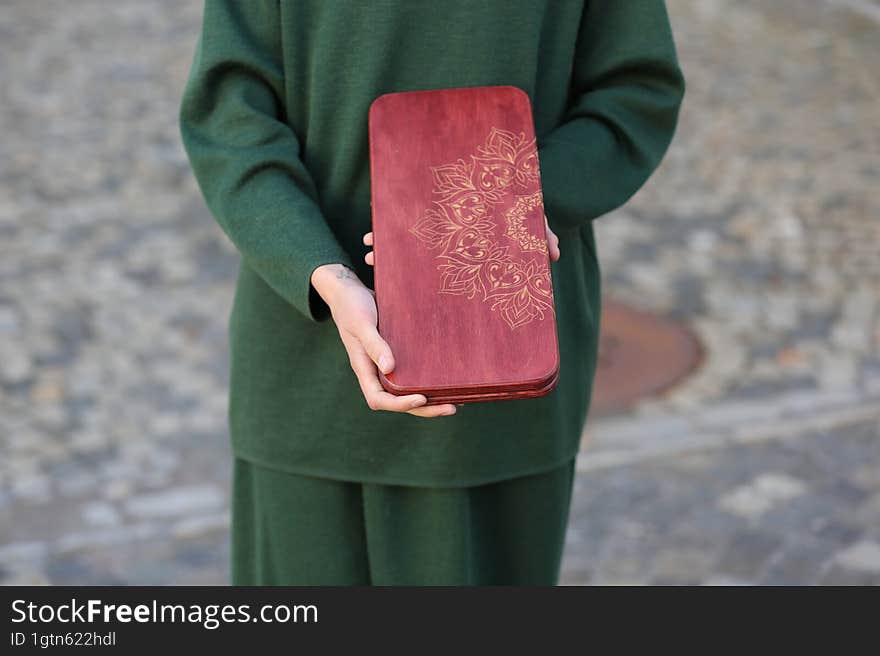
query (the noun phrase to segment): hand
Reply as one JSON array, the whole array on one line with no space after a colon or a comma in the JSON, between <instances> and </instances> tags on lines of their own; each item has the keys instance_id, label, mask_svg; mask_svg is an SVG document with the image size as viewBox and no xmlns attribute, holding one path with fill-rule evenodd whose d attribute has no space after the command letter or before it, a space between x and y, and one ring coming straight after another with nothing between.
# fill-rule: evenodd
<instances>
[{"instance_id":1,"label":"hand","mask_svg":"<svg viewBox=\"0 0 880 656\"><path fill-rule=\"evenodd\" d=\"M451 404L426 406L427 398L420 394L398 396L385 392L378 377L379 368L385 375L393 370L395 363L390 347L377 331L377 313L374 292L365 286L350 269L341 264L328 264L317 267L311 277L311 284L328 305L355 374L367 403L371 409L404 412L422 417L435 417L455 414L457 408Z\"/></svg>"},{"instance_id":2,"label":"hand","mask_svg":"<svg viewBox=\"0 0 880 656\"><path fill-rule=\"evenodd\" d=\"M551 261L559 261L561 254L559 244L559 239L549 226L548 220L545 213L544 218L546 237L548 252ZM372 232L367 232L363 238L363 243L368 246L373 246L374 241ZM365 256L365 261L368 265L373 266L375 261L374 258L374 253L371 249Z\"/></svg>"}]
</instances>

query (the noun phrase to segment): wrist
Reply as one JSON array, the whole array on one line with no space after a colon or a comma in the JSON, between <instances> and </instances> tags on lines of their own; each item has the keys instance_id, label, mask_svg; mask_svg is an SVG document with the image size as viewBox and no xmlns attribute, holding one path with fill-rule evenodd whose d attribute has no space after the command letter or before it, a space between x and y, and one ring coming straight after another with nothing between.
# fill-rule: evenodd
<instances>
[{"instance_id":1,"label":"wrist","mask_svg":"<svg viewBox=\"0 0 880 656\"><path fill-rule=\"evenodd\" d=\"M329 307L333 308L340 294L345 288L353 285L362 286L361 282L355 273L345 265L338 263L320 265L313 271L310 280L313 287Z\"/></svg>"}]
</instances>

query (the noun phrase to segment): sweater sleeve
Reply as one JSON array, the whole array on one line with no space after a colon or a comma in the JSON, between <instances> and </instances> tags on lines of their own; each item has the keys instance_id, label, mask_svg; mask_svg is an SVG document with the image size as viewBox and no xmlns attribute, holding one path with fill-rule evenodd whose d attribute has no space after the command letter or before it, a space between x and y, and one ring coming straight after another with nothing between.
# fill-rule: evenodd
<instances>
[{"instance_id":1,"label":"sweater sleeve","mask_svg":"<svg viewBox=\"0 0 880 656\"><path fill-rule=\"evenodd\" d=\"M179 122L182 141L195 176L209 210L250 267L278 293L311 321L324 321L329 315L328 309L310 284L311 272L324 263L342 263L352 267L351 261L328 225L319 206L315 184L300 157L300 140L285 120L283 71L278 3L268 0L205 0L201 31L180 105Z\"/></svg>"},{"instance_id":2,"label":"sweater sleeve","mask_svg":"<svg viewBox=\"0 0 880 656\"><path fill-rule=\"evenodd\" d=\"M645 182L659 164L672 139L685 89L664 0L585 0L572 74L569 105L561 123L537 141L546 213L551 227L558 232L578 227L624 204Z\"/></svg>"}]
</instances>

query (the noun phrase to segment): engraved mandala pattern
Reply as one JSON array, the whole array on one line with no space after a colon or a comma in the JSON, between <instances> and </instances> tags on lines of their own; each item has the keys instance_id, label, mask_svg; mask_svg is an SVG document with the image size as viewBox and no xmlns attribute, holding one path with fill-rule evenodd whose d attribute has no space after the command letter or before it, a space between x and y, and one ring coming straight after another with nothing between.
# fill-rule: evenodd
<instances>
[{"instance_id":1,"label":"engraved mandala pattern","mask_svg":"<svg viewBox=\"0 0 880 656\"><path fill-rule=\"evenodd\" d=\"M533 235L528 229L526 221L530 212L544 212L541 190L533 191L540 180L535 138L529 141L523 135L493 127L484 144L478 145L469 160L460 159L453 163L431 168L435 198L410 231L429 248L438 250L438 270L442 273L439 293L461 295L488 303L512 329L543 319L554 309L545 235ZM503 200L515 199L512 205L502 211ZM510 247L517 249L518 258L511 255Z\"/></svg>"}]
</instances>

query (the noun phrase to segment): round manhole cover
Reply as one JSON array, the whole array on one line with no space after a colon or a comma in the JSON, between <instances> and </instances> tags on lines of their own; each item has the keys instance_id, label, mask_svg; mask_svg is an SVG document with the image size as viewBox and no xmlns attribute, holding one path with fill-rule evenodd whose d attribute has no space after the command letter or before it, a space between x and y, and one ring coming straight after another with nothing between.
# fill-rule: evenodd
<instances>
[{"instance_id":1,"label":"round manhole cover","mask_svg":"<svg viewBox=\"0 0 880 656\"><path fill-rule=\"evenodd\" d=\"M702 359L702 349L695 335L683 325L670 319L608 299L603 299L598 363L590 414L609 414L626 410L639 400L663 391L692 372Z\"/></svg>"}]
</instances>

